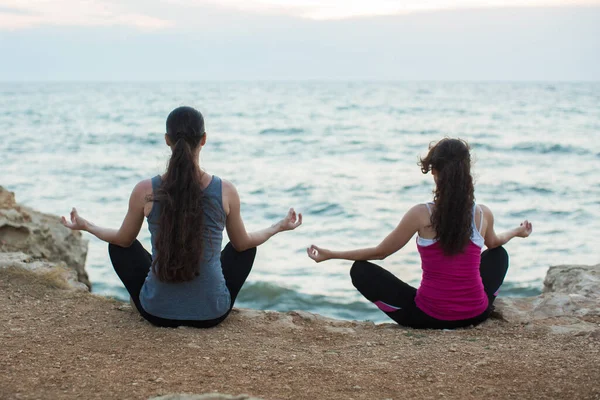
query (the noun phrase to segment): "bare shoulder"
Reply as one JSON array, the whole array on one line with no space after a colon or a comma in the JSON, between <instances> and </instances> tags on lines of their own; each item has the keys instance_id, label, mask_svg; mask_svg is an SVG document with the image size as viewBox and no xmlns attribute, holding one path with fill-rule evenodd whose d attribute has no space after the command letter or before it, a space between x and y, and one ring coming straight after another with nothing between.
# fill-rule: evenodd
<instances>
[{"instance_id":1,"label":"bare shoulder","mask_svg":"<svg viewBox=\"0 0 600 400\"><path fill-rule=\"evenodd\" d=\"M422 237L428 237L432 235L428 230L431 224L430 218L430 214L426 204L421 203L415 205L411 207L405 215L403 219L404 225L406 228L410 228L410 230L415 231Z\"/></svg>"},{"instance_id":2,"label":"bare shoulder","mask_svg":"<svg viewBox=\"0 0 600 400\"><path fill-rule=\"evenodd\" d=\"M429 211L426 204L424 203L420 203L411 207L407 213L408 214L410 213L414 215L429 215Z\"/></svg>"},{"instance_id":3,"label":"bare shoulder","mask_svg":"<svg viewBox=\"0 0 600 400\"><path fill-rule=\"evenodd\" d=\"M429 225L430 216L429 211L426 204L421 203L413 206L409 209L405 215L406 218L409 218L414 221L419 223L419 225Z\"/></svg>"},{"instance_id":4,"label":"bare shoulder","mask_svg":"<svg viewBox=\"0 0 600 400\"><path fill-rule=\"evenodd\" d=\"M136 184L133 190L136 191L143 191L152 190L152 180L150 179L144 179Z\"/></svg>"},{"instance_id":5,"label":"bare shoulder","mask_svg":"<svg viewBox=\"0 0 600 400\"><path fill-rule=\"evenodd\" d=\"M490 208L485 205L481 204L478 204L478 205L481 209L483 213L483 218L487 225L488 224L493 224L494 220L494 216Z\"/></svg>"},{"instance_id":6,"label":"bare shoulder","mask_svg":"<svg viewBox=\"0 0 600 400\"><path fill-rule=\"evenodd\" d=\"M132 191L132 197L140 198L141 199L145 199L150 193L151 195L153 190L152 186L152 182L151 179L146 179L141 181L136 184Z\"/></svg>"},{"instance_id":7,"label":"bare shoulder","mask_svg":"<svg viewBox=\"0 0 600 400\"><path fill-rule=\"evenodd\" d=\"M493 218L493 215L490 209L490 208L483 204L478 204L480 203L476 204L480 207L484 214L484 216L492 216Z\"/></svg>"},{"instance_id":8,"label":"bare shoulder","mask_svg":"<svg viewBox=\"0 0 600 400\"><path fill-rule=\"evenodd\" d=\"M239 210L240 206L240 202L238 193L236 188L234 184L229 181L225 179L221 179L222 185L222 205L226 215L229 216L232 209L233 211Z\"/></svg>"},{"instance_id":9,"label":"bare shoulder","mask_svg":"<svg viewBox=\"0 0 600 400\"><path fill-rule=\"evenodd\" d=\"M222 183L222 189L223 195L230 196L234 195L233 196L237 195L237 190L234 184L229 181L225 179L221 179Z\"/></svg>"},{"instance_id":10,"label":"bare shoulder","mask_svg":"<svg viewBox=\"0 0 600 400\"><path fill-rule=\"evenodd\" d=\"M151 207L150 198L153 192L152 183L151 179L147 179L141 181L136 184L132 191L130 196L129 205L130 209L142 210L145 214L149 213ZM145 211L148 207L148 212Z\"/></svg>"}]
</instances>

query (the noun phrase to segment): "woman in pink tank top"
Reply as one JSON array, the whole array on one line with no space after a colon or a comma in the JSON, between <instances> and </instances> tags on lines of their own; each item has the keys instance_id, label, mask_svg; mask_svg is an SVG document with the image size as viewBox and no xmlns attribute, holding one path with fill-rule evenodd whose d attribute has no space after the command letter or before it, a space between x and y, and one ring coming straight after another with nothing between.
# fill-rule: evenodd
<instances>
[{"instance_id":1,"label":"woman in pink tank top","mask_svg":"<svg viewBox=\"0 0 600 400\"><path fill-rule=\"evenodd\" d=\"M334 251L312 245L307 250L308 256L317 262L333 259L355 260L350 272L353 284L367 299L375 304L391 318L401 325L417 328L450 329L478 324L487 319L493 308L493 303L506 274L509 262L507 252L502 246L515 237L528 237L532 231L532 224L526 220L516 228L501 234L495 234L493 214L488 207L475 204L473 180L471 174L471 158L468 144L462 140L446 138L431 146L427 155L419 161L423 174L432 172L436 186L432 202L414 205L404 216L396 228L377 246L347 251ZM422 265L422 280L419 289L415 288L402 281L386 270L368 261L384 259L404 247L415 234Z\"/></svg>"}]
</instances>

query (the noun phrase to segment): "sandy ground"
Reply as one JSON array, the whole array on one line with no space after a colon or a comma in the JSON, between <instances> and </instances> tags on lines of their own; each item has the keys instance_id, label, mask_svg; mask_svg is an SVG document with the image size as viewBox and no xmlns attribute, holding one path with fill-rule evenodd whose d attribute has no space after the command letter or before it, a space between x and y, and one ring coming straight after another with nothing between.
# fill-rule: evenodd
<instances>
[{"instance_id":1,"label":"sandy ground","mask_svg":"<svg viewBox=\"0 0 600 400\"><path fill-rule=\"evenodd\" d=\"M425 399L433 398L490 399L520 398L600 399L600 338L599 334L563 335L550 334L543 326L523 326L492 320L477 328L452 331L418 331L387 324L376 326L370 323L327 320L310 314L236 311L220 326L208 330L155 328L142 320L128 305L85 293L52 288L42 280L33 281L24 274L5 271L0 274L0 346L0 399L144 399L162 394L218 392L232 394L248 394L267 399Z\"/></svg>"}]
</instances>

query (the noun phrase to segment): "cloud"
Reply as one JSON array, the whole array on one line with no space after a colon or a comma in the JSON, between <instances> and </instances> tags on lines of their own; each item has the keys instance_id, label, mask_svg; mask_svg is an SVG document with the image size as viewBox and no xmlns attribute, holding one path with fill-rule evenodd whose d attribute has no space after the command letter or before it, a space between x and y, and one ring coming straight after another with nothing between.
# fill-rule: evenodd
<instances>
[{"instance_id":1,"label":"cloud","mask_svg":"<svg viewBox=\"0 0 600 400\"><path fill-rule=\"evenodd\" d=\"M14 30L44 26L128 26L143 30L156 30L181 27L188 29L194 26L195 18L199 23L218 24L218 18L229 18L228 12L236 12L241 15L286 16L290 17L317 20L326 20L373 16L407 14L418 12L451 9L517 7L565 6L580 5L600 5L600 0L409 0L403 1L391 0L222 0L0 0L0 30ZM206 14L217 18L207 22Z\"/></svg>"},{"instance_id":2,"label":"cloud","mask_svg":"<svg viewBox=\"0 0 600 400\"><path fill-rule=\"evenodd\" d=\"M142 12L129 8L127 2L118 3L104 0L13 0L0 0L0 30L13 30L43 26L104 26L119 25L130 26L144 30L151 30L169 27L173 22L154 16L148 15Z\"/></svg>"},{"instance_id":3,"label":"cloud","mask_svg":"<svg viewBox=\"0 0 600 400\"><path fill-rule=\"evenodd\" d=\"M531 7L545 7L591 5L600 5L600 0L408 0L402 1L392 0L253 0L170 0L171 3L191 7L211 4L216 6L229 8L245 12L269 14L280 14L317 20L343 19L357 17L392 15L399 15L419 12L460 9Z\"/></svg>"},{"instance_id":4,"label":"cloud","mask_svg":"<svg viewBox=\"0 0 600 400\"><path fill-rule=\"evenodd\" d=\"M0 6L0 13L16 15L35 15L39 13L33 12L35 11L20 8L12 7L6 7Z\"/></svg>"}]
</instances>

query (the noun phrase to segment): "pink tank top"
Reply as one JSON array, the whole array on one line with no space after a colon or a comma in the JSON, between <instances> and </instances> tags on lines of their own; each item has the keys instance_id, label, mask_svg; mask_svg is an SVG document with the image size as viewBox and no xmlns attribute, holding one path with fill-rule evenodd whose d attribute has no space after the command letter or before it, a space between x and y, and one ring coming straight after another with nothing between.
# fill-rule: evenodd
<instances>
[{"instance_id":1,"label":"pink tank top","mask_svg":"<svg viewBox=\"0 0 600 400\"><path fill-rule=\"evenodd\" d=\"M422 262L422 281L415 298L416 305L424 312L432 317L442 320L460 320L473 318L483 313L488 308L488 299L480 275L481 250L484 242L480 232L483 216L480 209L481 217L480 229L476 227L474 218L472 225L473 230L470 241L464 252L451 256L446 256L438 242L434 240L417 237L417 246ZM475 217L476 205L473 213Z\"/></svg>"}]
</instances>

